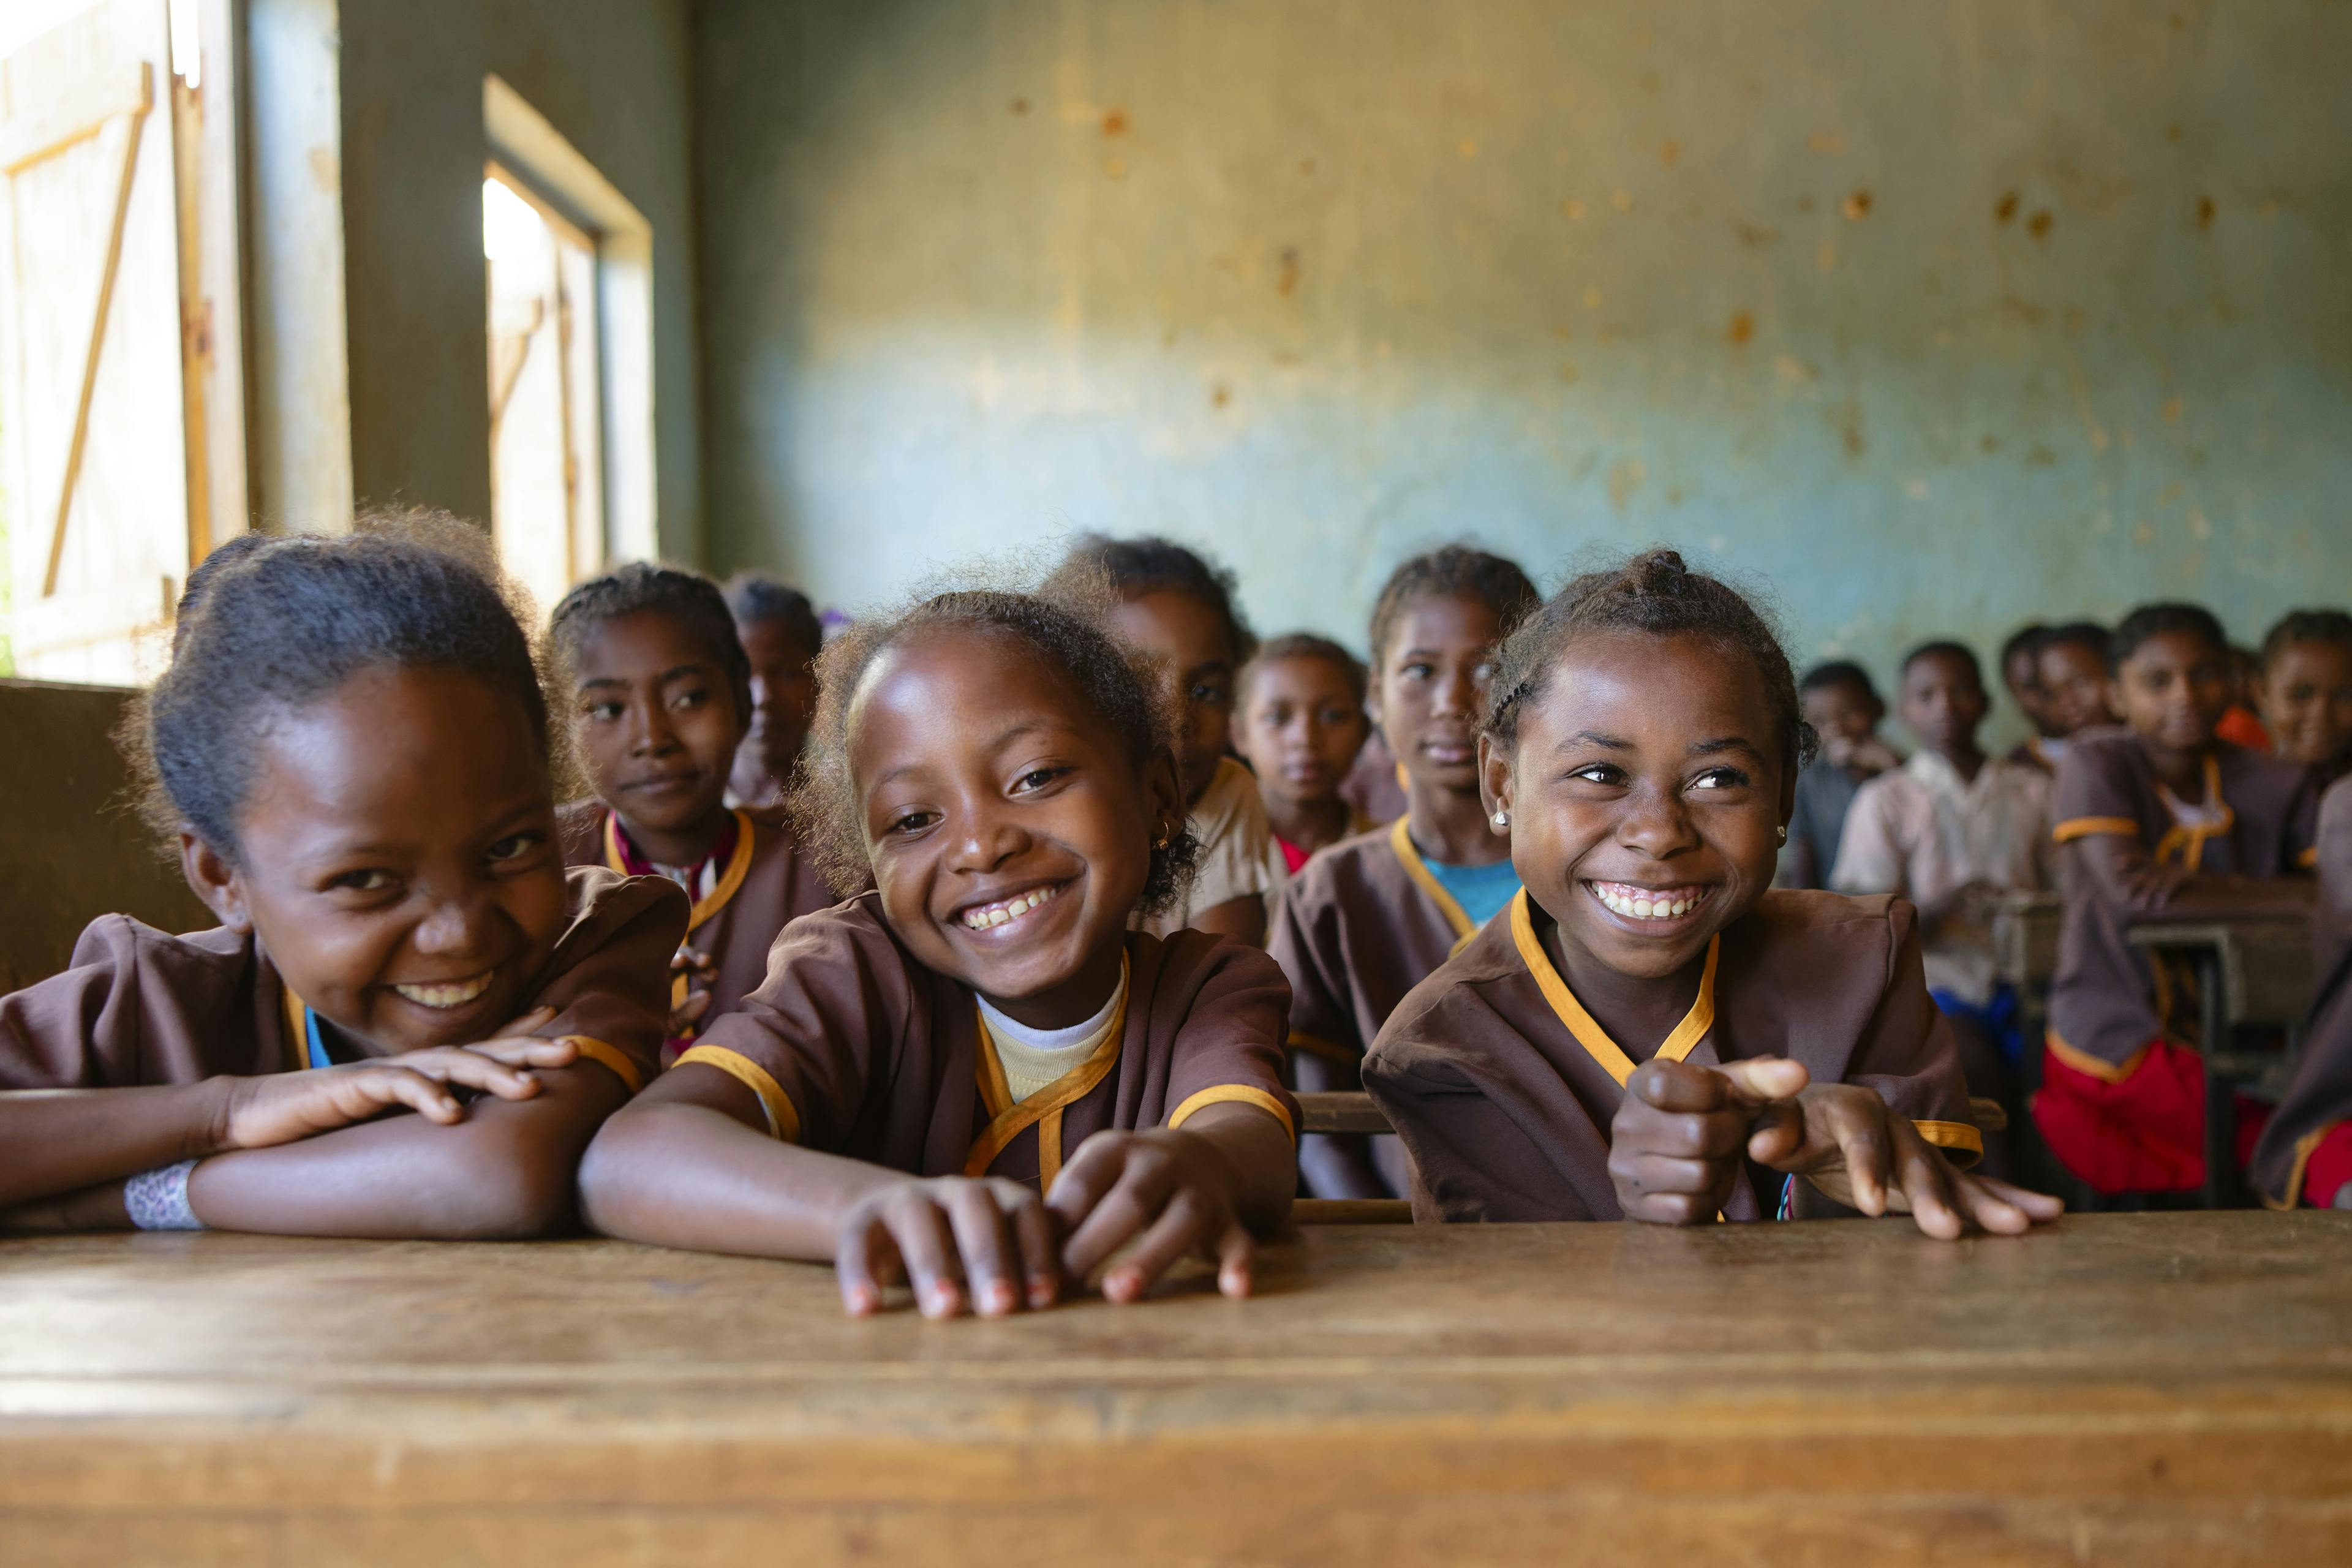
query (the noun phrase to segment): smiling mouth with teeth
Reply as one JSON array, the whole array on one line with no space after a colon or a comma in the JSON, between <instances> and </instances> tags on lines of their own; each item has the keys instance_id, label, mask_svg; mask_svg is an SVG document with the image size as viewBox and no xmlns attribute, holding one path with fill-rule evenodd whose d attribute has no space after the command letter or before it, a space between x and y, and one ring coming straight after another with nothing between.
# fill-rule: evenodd
<instances>
[{"instance_id":1,"label":"smiling mouth with teeth","mask_svg":"<svg viewBox=\"0 0 2352 1568\"><path fill-rule=\"evenodd\" d=\"M1636 920L1666 920L1683 917L1706 900L1712 889L1701 887L1647 889L1625 884L1591 881L1585 884L1595 898L1614 913Z\"/></svg>"},{"instance_id":2,"label":"smiling mouth with teeth","mask_svg":"<svg viewBox=\"0 0 2352 1568\"><path fill-rule=\"evenodd\" d=\"M425 984L394 984L391 988L404 999L426 1007L447 1009L464 1005L480 997L490 986L496 972L486 972L480 975L462 981Z\"/></svg>"},{"instance_id":3,"label":"smiling mouth with teeth","mask_svg":"<svg viewBox=\"0 0 2352 1568\"><path fill-rule=\"evenodd\" d=\"M978 931L1001 927L1019 920L1035 909L1057 898L1066 885L1052 885L1030 889L1008 899L966 908L957 918L967 929Z\"/></svg>"}]
</instances>

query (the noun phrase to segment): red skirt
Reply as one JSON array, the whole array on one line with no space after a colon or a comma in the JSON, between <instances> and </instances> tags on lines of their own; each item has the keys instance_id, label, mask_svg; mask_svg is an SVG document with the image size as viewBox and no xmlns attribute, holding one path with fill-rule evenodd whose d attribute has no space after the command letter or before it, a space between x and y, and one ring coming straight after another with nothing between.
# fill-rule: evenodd
<instances>
[{"instance_id":1,"label":"red skirt","mask_svg":"<svg viewBox=\"0 0 2352 1568\"><path fill-rule=\"evenodd\" d=\"M2032 1099L2032 1113L2043 1140L2062 1163L2101 1194L2195 1190L2205 1182L2205 1106L2202 1062L2199 1053L2160 1038L2153 1041L2120 1079L2109 1081L2069 1065L2045 1046L2042 1086ZM2242 1170L2272 1108L2240 1095L2237 1099L2236 1155Z\"/></svg>"}]
</instances>

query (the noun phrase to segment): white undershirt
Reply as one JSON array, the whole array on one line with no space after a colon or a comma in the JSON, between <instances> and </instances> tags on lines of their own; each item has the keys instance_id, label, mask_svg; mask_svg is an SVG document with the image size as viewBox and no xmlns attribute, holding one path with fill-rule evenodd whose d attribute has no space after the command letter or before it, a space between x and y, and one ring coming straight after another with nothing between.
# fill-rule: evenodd
<instances>
[{"instance_id":1,"label":"white undershirt","mask_svg":"<svg viewBox=\"0 0 2352 1568\"><path fill-rule=\"evenodd\" d=\"M1015 1020L981 997L976 997L979 1011L993 1042L1014 1102L1024 1101L1084 1062L1101 1044L1118 1018L1128 990L1127 966L1123 963L1118 984L1100 1010L1083 1023L1060 1029L1037 1029Z\"/></svg>"}]
</instances>

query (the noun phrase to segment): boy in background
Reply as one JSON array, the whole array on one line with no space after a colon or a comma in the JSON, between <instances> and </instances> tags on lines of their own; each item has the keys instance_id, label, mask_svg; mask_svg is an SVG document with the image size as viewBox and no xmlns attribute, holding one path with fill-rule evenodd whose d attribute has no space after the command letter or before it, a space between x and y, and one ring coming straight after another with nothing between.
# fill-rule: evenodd
<instances>
[{"instance_id":1,"label":"boy in background","mask_svg":"<svg viewBox=\"0 0 2352 1568\"><path fill-rule=\"evenodd\" d=\"M1801 714L1820 738L1820 753L1799 773L1788 839L1775 882L1785 887L1819 888L1829 885L1848 810L1863 783L1900 763L1902 760L1875 732L1886 710L1866 672L1858 664L1842 660L1822 664L1808 671L1799 686Z\"/></svg>"}]
</instances>

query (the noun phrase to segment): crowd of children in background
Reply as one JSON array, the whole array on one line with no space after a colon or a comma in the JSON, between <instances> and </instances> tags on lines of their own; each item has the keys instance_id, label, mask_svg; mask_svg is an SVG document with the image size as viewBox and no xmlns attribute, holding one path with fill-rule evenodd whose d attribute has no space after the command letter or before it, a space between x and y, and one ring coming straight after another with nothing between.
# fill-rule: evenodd
<instances>
[{"instance_id":1,"label":"crowd of children in background","mask_svg":"<svg viewBox=\"0 0 2352 1568\"><path fill-rule=\"evenodd\" d=\"M1895 671L1898 751L1871 674L1843 659L1796 674L1768 616L1735 587L1655 550L1541 593L1516 563L1457 543L1400 563L1370 607L1364 652L1306 631L1258 640L1228 573L1166 539L1083 537L1044 584L934 595L827 637L807 597L770 579L632 563L580 585L551 610L546 661L464 527L414 516L367 521L351 536L239 540L191 577L171 668L126 728L151 812L221 927L175 938L115 915L89 928L68 973L0 1001L0 1229L207 1226L359 1236L535 1236L572 1224L672 1247L833 1261L853 1312L903 1279L929 1313L1043 1307L1082 1282L1130 1300L1188 1255L1245 1293L1254 1237L1280 1224L1292 1196L1409 1199L1418 1219L1733 1219L1899 1210L1937 1237L2053 1218L2054 1201L2006 1184L2015 1153L1971 1096L2025 1113L2063 1168L2101 1194L2178 1192L2204 1181L2202 1078L2183 988L2126 935L2134 915L2240 880L2320 875L2325 979L2301 1077L2253 1149L2253 1175L2274 1204L2352 1202L2352 616L2298 610L2244 655L2194 605L2024 628L1998 650L2000 683L2033 732L1998 757L1979 739L1994 702L1973 649L1925 641ZM2028 1040L1993 949L2002 900L2043 889L2065 906L2046 1038ZM1365 1089L1395 1134L1302 1137L1297 1092Z\"/></svg>"}]
</instances>

